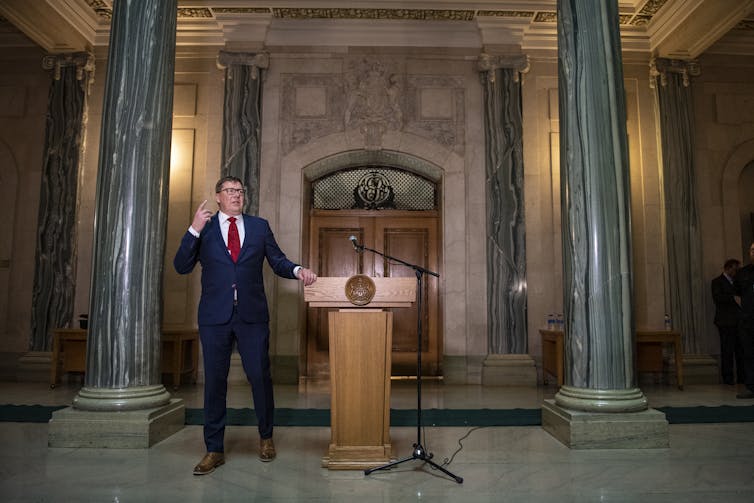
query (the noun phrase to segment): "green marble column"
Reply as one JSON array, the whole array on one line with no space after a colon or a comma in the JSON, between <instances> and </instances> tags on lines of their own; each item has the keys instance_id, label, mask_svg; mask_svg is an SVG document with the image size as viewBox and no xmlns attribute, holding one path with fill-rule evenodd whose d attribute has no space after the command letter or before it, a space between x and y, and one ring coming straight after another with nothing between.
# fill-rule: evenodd
<instances>
[{"instance_id":1,"label":"green marble column","mask_svg":"<svg viewBox=\"0 0 754 503\"><path fill-rule=\"evenodd\" d=\"M53 328L70 326L74 318L74 306L77 244L76 227L81 149L84 137L87 93L94 70L94 56L88 52L47 55L42 62L43 69L51 70L52 80L48 101L44 164L42 168L35 268L32 301L30 350L35 351L48 351L52 349L50 333Z\"/></svg>"},{"instance_id":2,"label":"green marble column","mask_svg":"<svg viewBox=\"0 0 754 503\"><path fill-rule=\"evenodd\" d=\"M262 71L269 66L269 56L264 53L256 54L252 53L220 51L217 61L218 66L225 69L225 88L223 118L222 176L233 175L245 181L248 192L246 202L245 212L256 215L259 207L259 172L260 156Z\"/></svg>"},{"instance_id":3,"label":"green marble column","mask_svg":"<svg viewBox=\"0 0 754 503\"><path fill-rule=\"evenodd\" d=\"M566 346L565 383L555 397L556 405L578 411L629 412L647 410L647 400L636 386L632 292L629 167L627 149L625 102L617 0L558 0L558 39L562 220Z\"/></svg>"},{"instance_id":4,"label":"green marble column","mask_svg":"<svg viewBox=\"0 0 754 503\"><path fill-rule=\"evenodd\" d=\"M681 331L685 353L702 354L709 352L705 329L707 325L705 317L706 298L708 294L708 279L703 276L701 234L696 193L696 172L693 101L691 85L691 78L700 75L700 65L695 61L685 61L657 58L650 62L650 83L656 90L658 100L663 166L662 177L665 218L665 233L667 256L667 283L668 311L671 317L673 329Z\"/></svg>"},{"instance_id":5,"label":"green marble column","mask_svg":"<svg viewBox=\"0 0 754 503\"><path fill-rule=\"evenodd\" d=\"M160 355L162 294L162 273L164 257L174 74L177 0L114 1L105 91L96 200L93 268L90 295L89 330L85 384L74 401L74 409L93 411L122 411L148 409L168 404L170 396L161 383Z\"/></svg>"},{"instance_id":6,"label":"green marble column","mask_svg":"<svg viewBox=\"0 0 754 503\"><path fill-rule=\"evenodd\" d=\"M484 86L486 175L487 257L488 340L490 354L526 354L528 350L526 262L524 204L523 130L520 73L529 68L526 55L506 56L492 56L484 53L480 58L478 64Z\"/></svg>"}]
</instances>

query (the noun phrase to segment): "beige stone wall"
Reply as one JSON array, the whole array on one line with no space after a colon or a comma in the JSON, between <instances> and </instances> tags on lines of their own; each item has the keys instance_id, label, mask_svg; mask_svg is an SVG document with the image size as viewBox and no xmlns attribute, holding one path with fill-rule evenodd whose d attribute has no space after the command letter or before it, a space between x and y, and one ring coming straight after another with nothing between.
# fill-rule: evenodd
<instances>
[{"instance_id":1,"label":"beige stone wall","mask_svg":"<svg viewBox=\"0 0 754 503\"><path fill-rule=\"evenodd\" d=\"M0 63L3 69L0 73L0 200L3 206L4 224L0 246L0 353L20 353L29 349L32 289L34 277L36 241L36 225L39 211L40 181L42 169L48 95L51 77L42 67L43 52L32 47L0 51Z\"/></svg>"},{"instance_id":2,"label":"beige stone wall","mask_svg":"<svg viewBox=\"0 0 754 503\"><path fill-rule=\"evenodd\" d=\"M743 170L754 161L754 82L751 77L754 66L754 57L729 57L709 54L700 59L701 75L693 79L694 109L696 125L696 146L698 200L704 268L703 277L707 283L721 272L723 262L729 258L736 258L748 262L748 245L741 231L741 216L754 211L752 176L753 167ZM714 309L710 295L707 297L708 331L712 347L716 347L717 334L712 323Z\"/></svg>"}]
</instances>

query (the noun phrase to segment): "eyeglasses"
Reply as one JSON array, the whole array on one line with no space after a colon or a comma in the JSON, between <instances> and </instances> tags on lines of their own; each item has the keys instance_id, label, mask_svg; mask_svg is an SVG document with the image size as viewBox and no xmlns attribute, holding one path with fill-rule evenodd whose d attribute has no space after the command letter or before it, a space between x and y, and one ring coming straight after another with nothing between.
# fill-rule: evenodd
<instances>
[{"instance_id":1,"label":"eyeglasses","mask_svg":"<svg viewBox=\"0 0 754 503\"><path fill-rule=\"evenodd\" d=\"M227 187L220 190L222 191L229 195L244 195L246 190L242 188L238 189L240 188Z\"/></svg>"}]
</instances>

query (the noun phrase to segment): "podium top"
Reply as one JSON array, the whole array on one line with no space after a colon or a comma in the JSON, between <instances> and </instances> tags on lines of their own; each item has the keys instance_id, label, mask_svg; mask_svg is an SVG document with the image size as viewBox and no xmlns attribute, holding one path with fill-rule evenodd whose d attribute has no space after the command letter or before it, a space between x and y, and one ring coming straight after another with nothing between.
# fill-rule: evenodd
<instances>
[{"instance_id":1,"label":"podium top","mask_svg":"<svg viewBox=\"0 0 754 503\"><path fill-rule=\"evenodd\" d=\"M304 288L304 299L310 307L371 308L408 307L416 300L416 279L412 277L392 277L388 278L372 277L375 287L375 292L371 301L365 304L358 304L349 300L346 290L346 285L350 278L346 277L319 277L315 283Z\"/></svg>"}]
</instances>

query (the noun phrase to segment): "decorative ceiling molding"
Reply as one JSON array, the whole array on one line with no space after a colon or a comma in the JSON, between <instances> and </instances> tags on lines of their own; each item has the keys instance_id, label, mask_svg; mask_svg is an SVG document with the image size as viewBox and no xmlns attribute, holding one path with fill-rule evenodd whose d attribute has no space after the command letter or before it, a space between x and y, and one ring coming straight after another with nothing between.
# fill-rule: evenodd
<instances>
[{"instance_id":1,"label":"decorative ceiling molding","mask_svg":"<svg viewBox=\"0 0 754 503\"><path fill-rule=\"evenodd\" d=\"M258 14L271 14L274 18L307 20L312 19L351 19L396 20L449 21L469 21L483 17L526 18L535 23L556 23L555 1L552 10L496 10L451 8L447 9L340 7L276 7L272 6L240 7L234 6L178 7L178 18L199 18L214 19L218 16ZM663 5L668 0L646 0L641 9L633 13L620 15L620 25L645 26ZM112 17L112 0L85 0L95 13L108 23Z\"/></svg>"},{"instance_id":2,"label":"decorative ceiling molding","mask_svg":"<svg viewBox=\"0 0 754 503\"><path fill-rule=\"evenodd\" d=\"M557 46L557 27L556 0L374 0L259 0L179 0L177 45L185 48L291 46L367 46L452 47L482 50L516 47L522 50L552 52ZM740 33L754 32L754 8L747 8L754 0L618 0L623 52L683 58L695 57L731 30ZM113 0L0 0L0 15L45 50L52 52L87 50L100 51L108 45Z\"/></svg>"},{"instance_id":3,"label":"decorative ceiling molding","mask_svg":"<svg viewBox=\"0 0 754 503\"><path fill-rule=\"evenodd\" d=\"M688 60L696 59L705 51L733 29L754 10L754 0L667 0L664 7L655 17L647 32L650 39L650 49L653 55L666 58Z\"/></svg>"}]
</instances>

